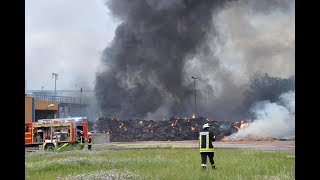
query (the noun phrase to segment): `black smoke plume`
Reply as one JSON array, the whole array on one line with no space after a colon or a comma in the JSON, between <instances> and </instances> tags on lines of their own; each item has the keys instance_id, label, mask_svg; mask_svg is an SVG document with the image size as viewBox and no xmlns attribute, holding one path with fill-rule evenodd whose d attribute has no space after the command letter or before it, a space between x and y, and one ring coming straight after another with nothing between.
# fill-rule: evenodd
<instances>
[{"instance_id":1,"label":"black smoke plume","mask_svg":"<svg viewBox=\"0 0 320 180\"><path fill-rule=\"evenodd\" d=\"M144 117L149 113L153 113L162 108L165 116L168 112L172 115L179 114L191 113L193 103L189 100L193 93L193 86L189 84L184 84L185 79L190 77L186 77L183 73L184 66L187 56L195 54L197 49L204 41L209 30L214 9L220 5L223 1L205 0L177 0L173 1L143 0L136 1L126 0L115 0L108 3L108 7L116 17L120 18L122 22L117 29L111 46L106 49L104 53L104 63L111 69L98 75L95 90L100 104L103 111L121 118L134 117Z\"/></svg>"},{"instance_id":2,"label":"black smoke plume","mask_svg":"<svg viewBox=\"0 0 320 180\"><path fill-rule=\"evenodd\" d=\"M97 73L95 88L96 97L103 116L110 116L122 119L141 118L156 120L173 116L182 117L191 116L194 112L194 101L193 80L190 76L197 76L197 96L198 100L197 111L199 115L211 115L217 119L229 121L241 119L248 108L242 104L248 84L237 84L234 79L234 72L225 69L221 62L223 61L214 45L216 41L222 42L224 38L217 38L222 34L216 31L215 15L236 1L216 0L109 0L106 4L114 17L118 19L120 23L115 32L115 36L110 45L104 51L102 61L104 70ZM252 7L256 9L263 8L268 12L276 6L280 6L286 9L287 3L280 3L286 6L281 5L274 0L267 3L260 1L262 5L251 0ZM250 47L244 49L255 56L248 56L248 62L259 55L264 44L261 44L258 50ZM278 47L268 44L273 52ZM250 62L250 68L259 67Z\"/></svg>"}]
</instances>

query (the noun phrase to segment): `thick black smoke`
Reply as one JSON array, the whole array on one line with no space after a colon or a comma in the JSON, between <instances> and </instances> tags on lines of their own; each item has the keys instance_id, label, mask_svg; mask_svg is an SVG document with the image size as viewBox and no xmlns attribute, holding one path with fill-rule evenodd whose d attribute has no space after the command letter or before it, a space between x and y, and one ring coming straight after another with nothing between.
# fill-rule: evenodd
<instances>
[{"instance_id":1,"label":"thick black smoke","mask_svg":"<svg viewBox=\"0 0 320 180\"><path fill-rule=\"evenodd\" d=\"M215 0L108 0L107 5L113 16L119 19L121 23L116 29L115 36L110 46L105 49L102 60L104 71L97 73L95 89L96 97L103 116L113 116L121 119L144 118L157 120L171 116L185 117L194 114L194 101L193 80L190 76L198 76L197 82L198 114L213 113L214 119L223 120L239 120L248 109L250 103L246 106L242 104L248 84L239 84L234 80L235 73L227 69L223 66L221 57L214 46L216 40L223 40L216 37L220 34L216 30L215 17L220 11L236 1ZM268 12L278 6L287 9L284 5L277 3L282 1L273 0L268 3L254 3L257 1L251 1L251 6L257 10L262 7ZM253 49L246 45L245 51L256 55L248 57L248 62L260 54L260 49ZM259 67L254 64L250 63L251 67ZM214 92L217 98L212 101ZM234 8L239 5L233 4ZM272 47L278 51L276 47Z\"/></svg>"},{"instance_id":2,"label":"thick black smoke","mask_svg":"<svg viewBox=\"0 0 320 180\"><path fill-rule=\"evenodd\" d=\"M125 0L114 0L108 2L108 7L116 17L120 18L122 22L117 29L111 46L106 49L104 53L104 62L110 69L98 75L95 89L97 98L103 112L122 118L126 118L137 117L142 118L149 114L160 110L164 117L169 114L172 115L190 114L192 110L192 103L190 98L193 93L193 86L189 84L183 84L186 78L191 81L191 76L188 77L183 74L183 70L187 55L191 55L195 54L197 49L205 40L207 34L211 28L212 12L224 1L206 0L177 0L173 1L161 0L141 0L137 1Z\"/></svg>"}]
</instances>

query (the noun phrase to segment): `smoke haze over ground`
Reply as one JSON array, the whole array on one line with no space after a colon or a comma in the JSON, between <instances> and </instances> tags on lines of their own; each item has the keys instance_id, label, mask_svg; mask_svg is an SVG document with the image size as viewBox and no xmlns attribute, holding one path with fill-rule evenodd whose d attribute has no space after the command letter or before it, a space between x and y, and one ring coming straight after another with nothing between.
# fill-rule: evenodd
<instances>
[{"instance_id":1,"label":"smoke haze over ground","mask_svg":"<svg viewBox=\"0 0 320 180\"><path fill-rule=\"evenodd\" d=\"M271 106L265 104L264 110L282 110L286 111L285 107L279 105L273 100L269 100L268 93L255 93L261 91L250 87L250 78L255 72L268 73L267 78L278 77L274 83L279 82L295 81L289 78L295 74L295 44L295 13L295 1L276 0L268 1L259 0L225 1L203 0L177 0L173 1L161 0L122 1L110 0L106 4L108 8L121 23L116 29L115 36L110 46L106 47L102 60L102 66L96 77L95 91L100 110L104 116L112 116L122 119L141 118L157 120L173 116L181 117L190 116L194 113L194 82L191 76L196 76L197 104L197 115L225 121L236 121L249 117L249 109L258 101L270 102ZM277 96L290 90L294 93L294 83L288 88L278 87ZM264 119L258 112L263 110L251 112L259 119ZM291 111L287 110L289 116Z\"/></svg>"}]
</instances>

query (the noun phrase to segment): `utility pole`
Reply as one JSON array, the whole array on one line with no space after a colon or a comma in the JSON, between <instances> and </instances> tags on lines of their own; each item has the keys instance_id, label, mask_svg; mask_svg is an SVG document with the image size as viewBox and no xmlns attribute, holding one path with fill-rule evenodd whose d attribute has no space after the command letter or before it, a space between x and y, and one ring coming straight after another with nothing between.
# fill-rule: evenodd
<instances>
[{"instance_id":1,"label":"utility pole","mask_svg":"<svg viewBox=\"0 0 320 180\"><path fill-rule=\"evenodd\" d=\"M194 113L195 113L194 115L195 117L197 112L196 111L196 85L195 80L196 82L197 77L192 77L194 76L190 77L194 79Z\"/></svg>"},{"instance_id":2,"label":"utility pole","mask_svg":"<svg viewBox=\"0 0 320 180\"><path fill-rule=\"evenodd\" d=\"M56 93L56 81L58 77L58 74L56 73L52 73L52 78L56 79L55 80L55 98L57 94Z\"/></svg>"},{"instance_id":3,"label":"utility pole","mask_svg":"<svg viewBox=\"0 0 320 180\"><path fill-rule=\"evenodd\" d=\"M83 89L81 87L80 92L80 105L82 100L82 95Z\"/></svg>"}]
</instances>

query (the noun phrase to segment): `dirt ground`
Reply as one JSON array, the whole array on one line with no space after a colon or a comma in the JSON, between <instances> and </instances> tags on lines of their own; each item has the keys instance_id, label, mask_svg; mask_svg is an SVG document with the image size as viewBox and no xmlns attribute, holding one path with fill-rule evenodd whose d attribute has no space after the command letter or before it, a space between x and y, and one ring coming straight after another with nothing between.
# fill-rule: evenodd
<instances>
[{"instance_id":1,"label":"dirt ground","mask_svg":"<svg viewBox=\"0 0 320 180\"><path fill-rule=\"evenodd\" d=\"M217 149L221 148L228 149L248 149L266 151L283 151L293 153L295 153L295 140L263 140L259 141L249 140L244 141L219 141L213 142L214 148ZM186 141L148 141L126 142L111 142L105 143L93 144L92 150L111 149L125 149L158 148L198 148L198 140L188 140ZM36 148L30 148L26 147L25 150L27 152L34 152L43 151Z\"/></svg>"}]
</instances>

